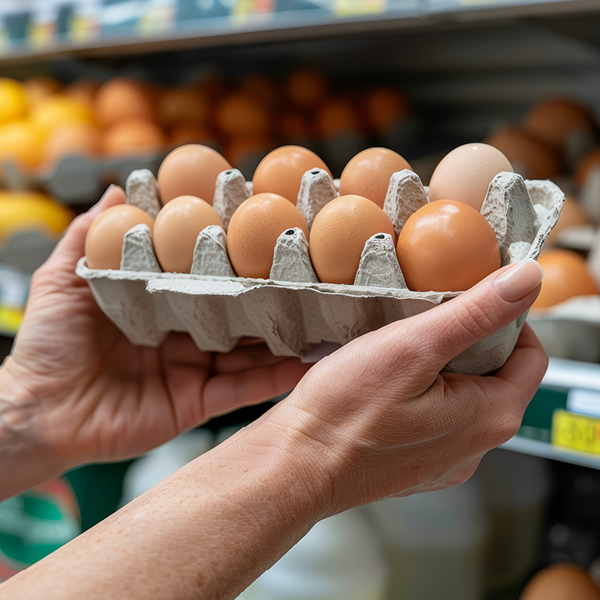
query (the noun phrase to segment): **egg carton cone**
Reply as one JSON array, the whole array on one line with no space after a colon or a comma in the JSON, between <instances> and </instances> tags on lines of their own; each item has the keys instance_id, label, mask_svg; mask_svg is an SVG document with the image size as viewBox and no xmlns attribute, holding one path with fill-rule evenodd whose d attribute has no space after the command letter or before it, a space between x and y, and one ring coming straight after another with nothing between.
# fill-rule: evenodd
<instances>
[{"instance_id":1,"label":"egg carton cone","mask_svg":"<svg viewBox=\"0 0 600 600\"><path fill-rule=\"evenodd\" d=\"M573 297L548 309L531 311L527 319L549 355L558 358L564 358L589 362L600 362L600 295L588 295L584 296ZM597 231L590 245L591 247L586 263L589 270L600 290L600 231Z\"/></svg>"},{"instance_id":2,"label":"egg carton cone","mask_svg":"<svg viewBox=\"0 0 600 600\"><path fill-rule=\"evenodd\" d=\"M92 270L87 267L85 257L78 262L77 273L87 281L100 307L134 344L159 346L169 331L187 331L202 351L230 352L243 336L263 338L275 356L300 356L310 361L364 334L396 321L421 313L457 296L459 292L417 292L408 290L398 262L392 237L382 233L372 236L365 244L354 285L319 283L311 265L307 242L301 229L288 229L278 238L269 280L236 277L227 256L225 232L219 227L209 226L198 235L190 274L162 273L154 254L150 228L140 224L126 233L120 270ZM537 257L545 240L558 218L565 197L560 189L549 181L527 181L513 173L501 173L491 182L482 210L498 240L503 265ZM447 370L472 374L483 374L500 367L512 352L525 319L524 314L514 322L476 344L449 362ZM384 207L398 234L409 215L429 201L418 175L408 169L391 176ZM310 227L318 210L339 194L328 174L319 168L304 173L297 204ZM231 169L218 175L213 205L225 224L251 191L238 170ZM160 209L157 183L149 171L131 173L127 186L128 200L153 215Z\"/></svg>"}]
</instances>

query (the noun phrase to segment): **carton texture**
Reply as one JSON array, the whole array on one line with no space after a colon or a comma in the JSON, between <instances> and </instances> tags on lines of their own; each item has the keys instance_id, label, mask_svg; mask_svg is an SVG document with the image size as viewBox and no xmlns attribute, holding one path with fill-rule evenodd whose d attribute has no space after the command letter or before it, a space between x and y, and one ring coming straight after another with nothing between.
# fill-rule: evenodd
<instances>
[{"instance_id":1,"label":"carton texture","mask_svg":"<svg viewBox=\"0 0 600 600\"><path fill-rule=\"evenodd\" d=\"M460 293L416 292L408 290L399 266L391 235L375 234L365 245L354 285L319 283L311 266L306 239L299 228L283 232L277 242L270 278L266 280L234 277L227 255L225 233L218 227L207 228L198 237L191 274L158 273L149 229L138 226L126 234L121 270L90 270L83 257L79 262L76 272L87 281L100 307L133 343L152 346L160 345L169 331L187 331L201 350L227 352L234 348L242 336L262 337L276 356L318 356L320 345L329 349L395 321L421 313L456 296ZM482 211L495 232L501 249L502 265L526 258L537 258L543 243L559 217L564 195L558 187L547 181L525 181L515 173L501 173L492 181ZM472 374L483 374L500 367L512 351L525 319L525 314L513 323L476 344L452 360L447 366L448 370ZM409 215L428 201L425 189L413 171L402 171L392 176L384 208L399 232ZM304 175L298 201L299 208L309 223L326 202L338 195L326 172L314 169ZM228 223L235 209L251 193L239 172L232 168L218 176L214 205L224 223ZM155 187L148 175L134 172L129 177L138 183L145 178L144 187L152 194ZM141 193L128 196L128 201L142 206Z\"/></svg>"}]
</instances>

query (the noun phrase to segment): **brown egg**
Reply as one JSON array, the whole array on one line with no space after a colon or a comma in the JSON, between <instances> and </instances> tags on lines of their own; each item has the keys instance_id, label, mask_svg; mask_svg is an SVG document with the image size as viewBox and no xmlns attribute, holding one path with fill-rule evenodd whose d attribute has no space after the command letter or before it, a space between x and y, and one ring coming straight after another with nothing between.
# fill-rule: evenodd
<instances>
[{"instance_id":1,"label":"brown egg","mask_svg":"<svg viewBox=\"0 0 600 600\"><path fill-rule=\"evenodd\" d=\"M79 123L70 123L58 127L53 131L50 134L44 145L44 160L49 163L53 163L58 161L67 156L80 155L93 157L99 153L101 141L100 133L97 127L91 124Z\"/></svg>"},{"instance_id":2,"label":"brown egg","mask_svg":"<svg viewBox=\"0 0 600 600\"><path fill-rule=\"evenodd\" d=\"M216 177L222 172L233 167L216 151L210 147L197 144L188 144L180 147L169 153L160 166L158 173L158 181L163 205L178 196L187 195L197 196L212 205L214 196Z\"/></svg>"},{"instance_id":3,"label":"brown egg","mask_svg":"<svg viewBox=\"0 0 600 600\"><path fill-rule=\"evenodd\" d=\"M544 273L540 294L532 306L532 309L542 309L550 307L565 301L572 297L588 295L595 295L599 293L598 287L587 268L584 258L574 251L558 249L543 251L538 258L538 263L542 266Z\"/></svg>"},{"instance_id":4,"label":"brown egg","mask_svg":"<svg viewBox=\"0 0 600 600\"><path fill-rule=\"evenodd\" d=\"M591 223L591 219L583 207L570 195L566 195L558 221L546 240L546 244L551 245L555 244L558 239L560 232L567 228L587 225Z\"/></svg>"},{"instance_id":5,"label":"brown egg","mask_svg":"<svg viewBox=\"0 0 600 600\"><path fill-rule=\"evenodd\" d=\"M309 247L312 264L319 279L323 282L341 284L353 284L360 261L362 251L367 240L374 235L380 233L390 234L395 242L396 236L391 222L383 210L367 198L355 195L346 195L335 199L326 204L317 215L312 226Z\"/></svg>"},{"instance_id":6,"label":"brown egg","mask_svg":"<svg viewBox=\"0 0 600 600\"><path fill-rule=\"evenodd\" d=\"M316 112L316 129L320 138L326 139L342 135L353 134L360 134L361 130L361 125L360 118L354 104L343 98L335 98L324 101L319 107Z\"/></svg>"},{"instance_id":7,"label":"brown egg","mask_svg":"<svg viewBox=\"0 0 600 600\"><path fill-rule=\"evenodd\" d=\"M139 82L124 78L114 78L101 85L97 92L94 102L96 117L100 124L105 127L109 127L121 121L134 119L155 120L155 109L153 95L147 86Z\"/></svg>"},{"instance_id":8,"label":"brown egg","mask_svg":"<svg viewBox=\"0 0 600 600\"><path fill-rule=\"evenodd\" d=\"M161 128L152 121L140 119L121 120L110 128L106 130L102 139L102 152L108 156L137 156L160 152L167 144L166 136Z\"/></svg>"},{"instance_id":9,"label":"brown egg","mask_svg":"<svg viewBox=\"0 0 600 600\"><path fill-rule=\"evenodd\" d=\"M594 123L589 110L584 106L574 101L567 99L556 98L543 101L535 105L527 114L523 124L524 128L541 140L557 146L563 146L572 133L593 131Z\"/></svg>"},{"instance_id":10,"label":"brown egg","mask_svg":"<svg viewBox=\"0 0 600 600\"><path fill-rule=\"evenodd\" d=\"M423 206L409 217L398 237L397 252L400 265L409 289L415 291L459 292L467 290L501 266L500 252L496 237L491 227L481 213L464 203L447 200L442 200Z\"/></svg>"},{"instance_id":11,"label":"brown egg","mask_svg":"<svg viewBox=\"0 0 600 600\"><path fill-rule=\"evenodd\" d=\"M340 195L357 195L365 197L372 201L381 208L383 207L391 175L396 172L406 169L412 170L411 166L402 156L391 150L383 148L370 148L359 153L350 160L342 172L340 182Z\"/></svg>"},{"instance_id":12,"label":"brown egg","mask_svg":"<svg viewBox=\"0 0 600 600\"><path fill-rule=\"evenodd\" d=\"M539 140L526 131L515 127L505 127L486 138L485 142L501 151L513 166L522 165L524 169L521 175L529 179L546 179L558 177L562 171L559 157L555 149L550 145Z\"/></svg>"},{"instance_id":13,"label":"brown egg","mask_svg":"<svg viewBox=\"0 0 600 600\"><path fill-rule=\"evenodd\" d=\"M252 136L265 135L270 130L270 116L268 110L259 103L253 97L239 93L232 93L221 101L216 112L216 123L223 133L230 136Z\"/></svg>"},{"instance_id":14,"label":"brown egg","mask_svg":"<svg viewBox=\"0 0 600 600\"><path fill-rule=\"evenodd\" d=\"M490 183L497 174L504 171L513 172L513 168L507 158L497 149L487 144L475 143L460 146L447 154L437 166L431 178L429 189L429 198L431 202L439 200L452 200L465 203L479 211L485 198Z\"/></svg>"},{"instance_id":15,"label":"brown egg","mask_svg":"<svg viewBox=\"0 0 600 600\"><path fill-rule=\"evenodd\" d=\"M160 97L158 105L158 113L159 121L165 126L170 126L187 123L192 123L198 125L202 125L207 119L209 113L210 107L208 99L206 95L200 93L197 88L191 87L180 87L163 91Z\"/></svg>"},{"instance_id":16,"label":"brown egg","mask_svg":"<svg viewBox=\"0 0 600 600\"><path fill-rule=\"evenodd\" d=\"M185 195L173 199L161 209L156 218L153 234L156 255L163 270L168 272L189 273L192 265L194 249L198 235L206 227L210 225L216 225L223 227L222 221L215 209L207 202L195 196Z\"/></svg>"},{"instance_id":17,"label":"brown egg","mask_svg":"<svg viewBox=\"0 0 600 600\"><path fill-rule=\"evenodd\" d=\"M208 129L206 127L193 124L183 123L176 126L171 130L170 141L171 145L176 147L188 144L200 143L212 140L215 138L214 134Z\"/></svg>"},{"instance_id":18,"label":"brown egg","mask_svg":"<svg viewBox=\"0 0 600 600\"><path fill-rule=\"evenodd\" d=\"M574 180L577 185L582 186L585 184L587 179L591 172L597 169L600 169L600 149L597 149L586 155L582 161L578 165L574 174Z\"/></svg>"},{"instance_id":19,"label":"brown egg","mask_svg":"<svg viewBox=\"0 0 600 600\"><path fill-rule=\"evenodd\" d=\"M326 170L331 177L331 172L322 160L313 152L300 146L283 146L269 153L260 163L256 169L253 179L253 192L257 194L265 192L271 192L283 196L296 205L302 177L306 171L315 168Z\"/></svg>"},{"instance_id":20,"label":"brown egg","mask_svg":"<svg viewBox=\"0 0 600 600\"><path fill-rule=\"evenodd\" d=\"M275 246L278 238L286 229L301 228L308 240L309 234L308 226L298 209L286 199L276 194L270 193L260 193L249 198L240 205L231 218L227 234L227 248L232 265L238 276L243 277L268 279L272 265Z\"/></svg>"},{"instance_id":21,"label":"brown egg","mask_svg":"<svg viewBox=\"0 0 600 600\"><path fill-rule=\"evenodd\" d=\"M380 87L369 91L366 95L364 101L364 108L365 118L371 129L373 131L381 135L389 132L391 128L407 117L409 112L408 102L403 95L393 88L389 87Z\"/></svg>"},{"instance_id":22,"label":"brown egg","mask_svg":"<svg viewBox=\"0 0 600 600\"><path fill-rule=\"evenodd\" d=\"M116 270L120 268L122 248L125 234L134 226L140 224L147 224L152 230L154 223L153 219L144 211L134 206L126 204L119 204L106 210L96 217L87 233L85 241L85 251L87 266L92 269L112 269Z\"/></svg>"},{"instance_id":23,"label":"brown egg","mask_svg":"<svg viewBox=\"0 0 600 600\"><path fill-rule=\"evenodd\" d=\"M318 71L311 69L301 69L291 73L287 80L285 87L288 97L291 103L303 108L310 108L314 107L326 97L328 90L328 85L327 80L323 74Z\"/></svg>"},{"instance_id":24,"label":"brown egg","mask_svg":"<svg viewBox=\"0 0 600 600\"><path fill-rule=\"evenodd\" d=\"M587 572L574 564L568 563L558 563L537 573L529 582L522 593L519 600L600 600L600 591Z\"/></svg>"}]
</instances>

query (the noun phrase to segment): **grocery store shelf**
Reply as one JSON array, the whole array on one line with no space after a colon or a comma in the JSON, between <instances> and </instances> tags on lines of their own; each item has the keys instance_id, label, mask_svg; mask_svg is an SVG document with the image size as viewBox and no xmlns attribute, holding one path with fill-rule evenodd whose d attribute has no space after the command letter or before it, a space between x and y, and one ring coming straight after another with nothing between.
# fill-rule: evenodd
<instances>
[{"instance_id":1,"label":"grocery store shelf","mask_svg":"<svg viewBox=\"0 0 600 600\"><path fill-rule=\"evenodd\" d=\"M540 387L525 413L521 427L517 435L506 443L503 448L514 451L593 468L600 470L600 365L562 359L551 358L548 370ZM567 435L565 438L565 416L569 421Z\"/></svg>"},{"instance_id":2,"label":"grocery store shelf","mask_svg":"<svg viewBox=\"0 0 600 600\"><path fill-rule=\"evenodd\" d=\"M44 60L76 56L119 56L125 54L286 40L419 27L429 28L454 21L477 21L502 18L540 17L600 10L598 0L208 0L202 3L189 0L113 0L109 2L72 1L39 3L28 9L16 2L0 8L0 64Z\"/></svg>"}]
</instances>

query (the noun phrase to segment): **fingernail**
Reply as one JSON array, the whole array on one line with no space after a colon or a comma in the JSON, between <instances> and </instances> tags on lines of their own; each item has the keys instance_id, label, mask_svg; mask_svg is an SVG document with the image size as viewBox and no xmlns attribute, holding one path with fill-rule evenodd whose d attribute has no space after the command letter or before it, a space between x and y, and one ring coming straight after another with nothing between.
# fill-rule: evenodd
<instances>
[{"instance_id":1,"label":"fingernail","mask_svg":"<svg viewBox=\"0 0 600 600\"><path fill-rule=\"evenodd\" d=\"M543 269L535 260L527 259L518 263L494 280L493 285L496 292L507 302L513 302L521 298L536 288L542 280L543 276Z\"/></svg>"}]
</instances>

